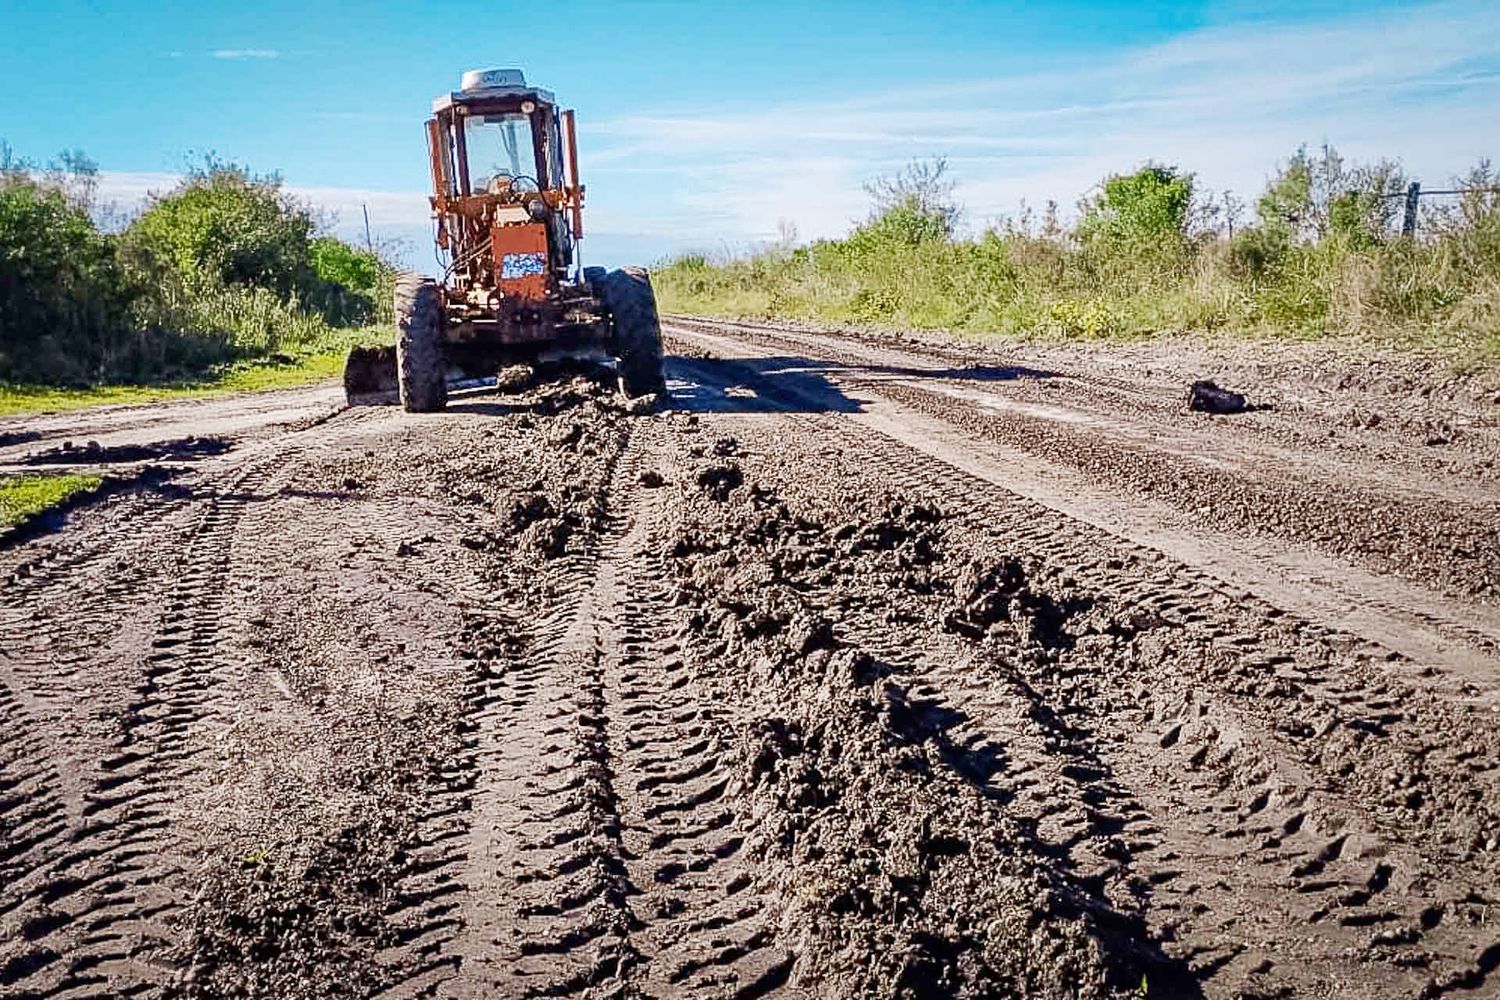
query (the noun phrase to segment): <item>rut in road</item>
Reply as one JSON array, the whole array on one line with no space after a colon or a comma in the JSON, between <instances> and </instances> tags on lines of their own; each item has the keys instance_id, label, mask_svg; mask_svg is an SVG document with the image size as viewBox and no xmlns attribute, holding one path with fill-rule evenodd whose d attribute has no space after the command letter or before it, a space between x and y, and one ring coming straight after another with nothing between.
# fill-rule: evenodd
<instances>
[{"instance_id":1,"label":"rut in road","mask_svg":"<svg viewBox=\"0 0 1500 1000\"><path fill-rule=\"evenodd\" d=\"M741 442L769 477L807 495L809 486L782 473L785 464L825 468L829 477L887 483L886 488L962 515L969 552L975 539L993 539L946 584L959 604L953 627L915 639L927 618L920 597L852 599L835 591L827 612L847 636L912 678L908 696L925 717L949 720L950 763L1035 832L1067 870L1102 897L1146 917L1191 964L1194 979L1227 992L1269 987L1287 975L1288 952L1324 981L1362 982L1371 994L1390 987L1390 973L1366 968L1371 958L1406 969L1409 990L1484 979L1491 940L1472 915L1497 875L1485 842L1496 821L1482 788L1493 784L1492 745L1474 734L1469 705L1423 686L1412 690L1379 646L1298 621L1154 553L1122 542L835 418L793 418L808 428ZM1046 595L1034 655L992 649L981 620L976 643L965 640L964 593L986 603L986 588L1018 586L1027 578ZM1440 963L1452 971L1434 978L1426 969ZM1269 951L1255 940L1288 942Z\"/></svg>"},{"instance_id":2,"label":"rut in road","mask_svg":"<svg viewBox=\"0 0 1500 1000\"><path fill-rule=\"evenodd\" d=\"M404 965L403 981L383 996L563 996L619 988L641 995L760 995L785 981L793 956L776 947L749 870L736 859L744 839L726 792L730 720L694 696L671 632L674 618L654 528L660 493L641 486L641 454L651 448L649 433L627 439L603 495L602 534L558 569L557 602L540 621L524 623L483 593L474 593L464 633L471 672L465 754L452 764L453 806L435 811L415 854L415 872L400 885L409 929L391 958Z\"/></svg>"},{"instance_id":3,"label":"rut in road","mask_svg":"<svg viewBox=\"0 0 1500 1000\"><path fill-rule=\"evenodd\" d=\"M192 779L195 757L229 710L222 699L225 665L217 650L229 582L229 550L240 514L276 469L260 462L207 485L203 503L126 501L124 508L132 514L129 543L96 559L57 545L50 559L23 564L26 603L9 622L6 663L36 704L30 715L51 715L53 733L34 727L32 744L50 753L31 802L44 807L31 836L11 840L6 859L9 876L0 912L19 925L24 950L6 957L0 982L34 996L88 996L124 980L132 994L159 992L176 977L168 954L177 943L176 918L194 862L176 846L171 807ZM106 728L77 717L70 728L80 742L56 740L59 720L78 714L78 696L105 690L118 698L115 721Z\"/></svg>"}]
</instances>

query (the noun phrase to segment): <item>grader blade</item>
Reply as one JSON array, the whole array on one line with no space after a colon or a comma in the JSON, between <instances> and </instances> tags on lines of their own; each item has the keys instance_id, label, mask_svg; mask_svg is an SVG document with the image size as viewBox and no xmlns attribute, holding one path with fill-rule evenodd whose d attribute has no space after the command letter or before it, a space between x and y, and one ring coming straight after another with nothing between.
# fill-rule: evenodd
<instances>
[{"instance_id":1,"label":"grader blade","mask_svg":"<svg viewBox=\"0 0 1500 1000\"><path fill-rule=\"evenodd\" d=\"M352 349L347 357L344 373L344 383L348 405L384 405L398 403L396 350L394 346L378 347L357 347Z\"/></svg>"}]
</instances>

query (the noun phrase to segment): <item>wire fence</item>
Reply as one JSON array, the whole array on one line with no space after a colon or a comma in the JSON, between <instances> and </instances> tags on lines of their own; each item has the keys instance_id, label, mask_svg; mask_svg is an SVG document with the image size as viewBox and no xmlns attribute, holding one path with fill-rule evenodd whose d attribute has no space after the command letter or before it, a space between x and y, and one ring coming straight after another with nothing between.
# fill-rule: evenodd
<instances>
[{"instance_id":1,"label":"wire fence","mask_svg":"<svg viewBox=\"0 0 1500 1000\"><path fill-rule=\"evenodd\" d=\"M1423 189L1420 182L1412 181L1404 192L1397 191L1385 195L1386 198L1402 198L1404 202L1401 220L1401 235L1414 238L1417 236L1421 199L1425 197L1448 196L1464 196L1474 194L1500 194L1500 186L1484 186L1438 189Z\"/></svg>"}]
</instances>

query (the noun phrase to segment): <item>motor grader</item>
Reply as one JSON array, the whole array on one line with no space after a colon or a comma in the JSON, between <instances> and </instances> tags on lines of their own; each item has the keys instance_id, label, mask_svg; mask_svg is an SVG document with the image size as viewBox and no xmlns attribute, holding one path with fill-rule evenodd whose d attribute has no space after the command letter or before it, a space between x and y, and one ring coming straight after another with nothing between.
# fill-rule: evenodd
<instances>
[{"instance_id":1,"label":"motor grader","mask_svg":"<svg viewBox=\"0 0 1500 1000\"><path fill-rule=\"evenodd\" d=\"M345 389L351 403L386 401L396 396L407 411L434 411L445 407L450 384L484 378L515 364L537 365L565 358L613 361L622 391L635 398L663 390L660 330L653 290L646 270L582 267L579 260L584 186L579 182L574 111L559 109L551 92L528 85L519 69L496 69L465 72L458 90L435 99L426 130L433 189L431 201L441 278L400 275L394 295L396 337L393 347L355 349L345 365Z\"/></svg>"}]
</instances>

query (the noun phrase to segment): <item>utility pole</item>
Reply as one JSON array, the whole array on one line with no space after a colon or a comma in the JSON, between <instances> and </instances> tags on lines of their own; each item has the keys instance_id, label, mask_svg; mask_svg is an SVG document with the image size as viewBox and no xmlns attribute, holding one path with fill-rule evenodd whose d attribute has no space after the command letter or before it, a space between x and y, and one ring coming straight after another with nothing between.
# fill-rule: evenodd
<instances>
[{"instance_id":1,"label":"utility pole","mask_svg":"<svg viewBox=\"0 0 1500 1000\"><path fill-rule=\"evenodd\" d=\"M367 250L373 253L373 246L372 242L367 204L362 202L362 208L366 240L367 246Z\"/></svg>"},{"instance_id":2,"label":"utility pole","mask_svg":"<svg viewBox=\"0 0 1500 1000\"><path fill-rule=\"evenodd\" d=\"M1409 185L1406 193L1404 213L1402 228L1402 235L1406 237L1415 237L1417 225L1417 217L1419 201L1421 194L1420 182L1412 181Z\"/></svg>"}]
</instances>

